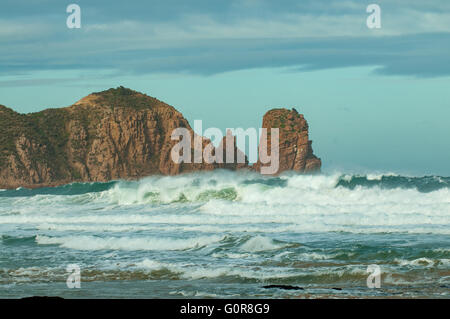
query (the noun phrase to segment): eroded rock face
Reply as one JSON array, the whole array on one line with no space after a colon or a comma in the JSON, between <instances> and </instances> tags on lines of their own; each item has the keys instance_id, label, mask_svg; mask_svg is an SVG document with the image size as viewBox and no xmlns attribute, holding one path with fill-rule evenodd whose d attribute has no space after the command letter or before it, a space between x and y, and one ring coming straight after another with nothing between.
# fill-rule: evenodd
<instances>
[{"instance_id":1,"label":"eroded rock face","mask_svg":"<svg viewBox=\"0 0 450 319\"><path fill-rule=\"evenodd\" d=\"M119 179L136 179L153 174L172 175L188 172L210 170L221 168L234 170L249 168L247 157L236 147L236 137L231 137L235 163L175 163L171 157L172 147L179 142L170 138L174 129L182 127L188 129L194 149L195 135L188 122L176 109L152 97L121 87L89 95L68 108L52 109L30 114L19 114L10 109L0 105L0 188L55 186L75 182L88 182L107 181ZM320 160L313 155L307 129L306 121L297 112L285 110L272 110L267 113L263 122L264 127L276 126L281 118L286 118L288 127L293 131L281 128L280 159L280 171L292 169L301 172L310 172L320 168ZM217 148L222 150L225 158L227 143L225 138ZM243 154L244 163L237 163L237 153ZM211 143L208 139L203 138L202 149ZM258 169L258 162L254 167Z\"/></svg>"},{"instance_id":2,"label":"eroded rock face","mask_svg":"<svg viewBox=\"0 0 450 319\"><path fill-rule=\"evenodd\" d=\"M268 111L263 118L262 128L267 128L267 146L261 140L259 152L263 151L267 154L271 154L272 137L270 132L272 128L279 128L279 145L278 149L279 163L278 170L273 174L278 174L282 172L291 170L303 173L311 173L320 171L322 161L313 154L312 143L309 139L308 125L303 115L298 113L295 109L290 110L286 109L275 109ZM256 171L261 171L261 167L268 166L259 160L253 167Z\"/></svg>"},{"instance_id":3,"label":"eroded rock face","mask_svg":"<svg viewBox=\"0 0 450 319\"><path fill-rule=\"evenodd\" d=\"M48 110L33 114L19 114L5 107L0 108L0 114L11 118L6 127L1 128L3 137L8 135L12 145L0 145L0 188L33 187L58 185L73 182L87 182L106 181L118 179L135 179L153 174L172 175L188 172L218 168L237 169L238 166L210 163L175 163L171 157L172 147L178 142L171 139L171 134L174 129L182 127L189 131L193 143L194 133L186 119L173 107L146 95L122 87L89 95L68 108ZM211 142L204 137L202 143L203 149Z\"/></svg>"},{"instance_id":4,"label":"eroded rock face","mask_svg":"<svg viewBox=\"0 0 450 319\"><path fill-rule=\"evenodd\" d=\"M221 150L220 160L215 159L218 164L217 168L236 170L242 169L249 168L249 164L247 156L237 146L237 140L236 136L233 136L230 130L227 130L226 134L223 138L220 144L216 149Z\"/></svg>"}]
</instances>

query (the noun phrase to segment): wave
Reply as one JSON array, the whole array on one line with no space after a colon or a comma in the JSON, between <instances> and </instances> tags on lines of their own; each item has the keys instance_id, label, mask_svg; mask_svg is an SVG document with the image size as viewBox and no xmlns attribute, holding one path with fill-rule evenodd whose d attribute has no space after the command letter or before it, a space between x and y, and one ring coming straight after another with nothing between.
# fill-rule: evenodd
<instances>
[{"instance_id":1,"label":"wave","mask_svg":"<svg viewBox=\"0 0 450 319\"><path fill-rule=\"evenodd\" d=\"M137 268L146 269L151 272L158 270L167 270L177 275L181 278L190 280L205 279L210 279L222 277L233 277L237 279L250 279L257 280L280 279L290 278L297 275L294 273L289 273L289 271L276 271L273 269L260 269L260 267L238 267L226 266L210 267L192 264L186 264L164 263L146 259L143 260L143 261L136 263Z\"/></svg>"},{"instance_id":2,"label":"wave","mask_svg":"<svg viewBox=\"0 0 450 319\"><path fill-rule=\"evenodd\" d=\"M111 188L117 181L110 181L112 182L75 183L71 183L66 185L55 187L49 187L35 188L31 189L20 187L16 189L12 190L5 190L7 189L0 190L0 197L25 197L41 195L63 195L67 196L74 195L80 195L89 193L102 192L106 190Z\"/></svg>"},{"instance_id":3,"label":"wave","mask_svg":"<svg viewBox=\"0 0 450 319\"><path fill-rule=\"evenodd\" d=\"M145 269L151 274L158 275L158 271L167 271L183 279L191 280L206 279L228 278L228 281L235 281L258 282L289 283L295 282L312 283L336 283L336 281L346 282L349 280L360 282L367 277L366 270L366 266L361 265L332 267L321 267L313 269L304 269L288 267L261 267L257 265L253 266L223 266L209 267L205 265L192 264L188 263L168 263L151 260L147 258L135 264L138 269Z\"/></svg>"},{"instance_id":4,"label":"wave","mask_svg":"<svg viewBox=\"0 0 450 319\"><path fill-rule=\"evenodd\" d=\"M122 267L96 268L82 268L82 282L105 281L140 280L196 280L209 279L216 280L221 279L229 283L250 283L293 284L301 286L305 289L328 288L344 285L348 287L359 287L367 281L366 265L359 264L343 266L323 267L318 267L303 269L288 267L264 267L245 265L215 265L197 264L186 262L169 262L146 258L136 262L123 262ZM34 267L22 267L15 269L0 268L0 283L4 285L11 282L17 283L66 281L67 277L66 267ZM431 278L414 276L414 269L404 273L391 272L388 268L383 268L383 285L396 286L426 285L433 289L438 283L445 284L449 281L444 278L437 283Z\"/></svg>"},{"instance_id":5,"label":"wave","mask_svg":"<svg viewBox=\"0 0 450 319\"><path fill-rule=\"evenodd\" d=\"M278 177L262 177L258 174L226 172L220 172L191 174L172 177L150 177L137 182L118 182L111 186L104 194L112 204L123 205L148 204L158 205L166 204L201 203L220 200L221 201L234 202L302 204L307 200L324 203L338 204L341 199L364 198L368 196L380 203L387 199L398 203L407 202L411 197L434 198L438 197L442 199L450 194L450 178L440 177L426 177L418 178L395 176L382 176L378 178L370 177L339 175L319 175L313 176L289 174Z\"/></svg>"},{"instance_id":6,"label":"wave","mask_svg":"<svg viewBox=\"0 0 450 319\"><path fill-rule=\"evenodd\" d=\"M259 252L279 249L285 246L277 244L271 239L266 237L261 236L257 236L252 238L251 238L244 243L240 248L242 250L248 252Z\"/></svg>"},{"instance_id":7,"label":"wave","mask_svg":"<svg viewBox=\"0 0 450 319\"><path fill-rule=\"evenodd\" d=\"M149 250L178 250L197 249L206 246L206 245L218 242L224 239L224 236L206 236L191 238L183 238L179 239L173 238L149 237L141 238L119 237L107 237L105 238L93 236L74 236L52 237L37 235L35 241L41 245L57 245L64 248L69 248L79 250Z\"/></svg>"},{"instance_id":8,"label":"wave","mask_svg":"<svg viewBox=\"0 0 450 319\"><path fill-rule=\"evenodd\" d=\"M432 267L436 267L443 266L448 267L450 264L450 259L444 258L438 259L434 259L423 257L412 260L400 259L394 259L394 262L401 266L411 266Z\"/></svg>"},{"instance_id":9,"label":"wave","mask_svg":"<svg viewBox=\"0 0 450 319\"><path fill-rule=\"evenodd\" d=\"M160 203L191 201L207 201L213 199L235 200L239 198L241 189L258 187L262 189L287 188L294 186L298 188L314 190L336 188L340 187L352 190L359 188L400 189L414 189L422 193L426 193L450 188L450 177L435 176L413 177L402 176L393 173L358 175L341 174L325 175L301 175L291 172L287 172L277 177L264 176L253 172L235 172L220 170L212 172L201 172L172 176L152 176L136 181L120 181L85 183L73 183L57 187L49 187L30 189L20 187L15 190L1 190L0 197L27 197L41 195L66 196L81 195L89 193L108 192L112 196L116 196L117 201L125 204L140 201Z\"/></svg>"},{"instance_id":10,"label":"wave","mask_svg":"<svg viewBox=\"0 0 450 319\"><path fill-rule=\"evenodd\" d=\"M153 176L137 181L122 181L107 183L77 184L66 185L61 189L76 189L77 195L61 195L62 191L57 189L53 195L0 197L0 225L21 224L31 224L42 230L93 232L102 231L114 232L133 231L146 231L152 229L185 232L242 232L275 233L326 232L387 233L418 233L449 234L450 196L449 177L405 177L392 174L384 175L310 175L286 174L276 177L269 177L250 172L215 171L175 176ZM428 191L433 184L434 190Z\"/></svg>"},{"instance_id":11,"label":"wave","mask_svg":"<svg viewBox=\"0 0 450 319\"><path fill-rule=\"evenodd\" d=\"M35 236L17 236L0 235L0 241L3 245L10 246L15 246L24 245L26 246L34 243L35 239Z\"/></svg>"},{"instance_id":12,"label":"wave","mask_svg":"<svg viewBox=\"0 0 450 319\"><path fill-rule=\"evenodd\" d=\"M231 219L226 217L213 219L201 215L180 217L166 216L140 218L135 215L120 217L108 215L101 217L88 217L68 218L62 217L58 218L50 217L15 218L0 218L0 222L12 224L23 224L36 223L35 229L43 231L89 233L107 232L112 233L139 232L147 231L166 232L219 233L245 233L261 233L265 234L311 232L309 233L326 232L357 233L368 234L385 233L420 234L435 234L450 235L450 228L440 225L438 220L432 224L402 225L407 227L400 227L400 219L397 225L384 225L370 226L364 225L364 221L341 225L337 224L331 225L316 222L307 224L302 223L304 218L292 216L288 219L285 215L282 223L276 224L276 217L255 216L251 217L242 216ZM251 222L259 223L259 225L245 224ZM293 224L288 224L289 220Z\"/></svg>"},{"instance_id":13,"label":"wave","mask_svg":"<svg viewBox=\"0 0 450 319\"><path fill-rule=\"evenodd\" d=\"M38 244L43 245L57 245L61 247L82 250L177 250L197 249L211 245L220 243L233 246L244 240L239 248L241 251L254 253L281 249L289 245L276 242L270 238L258 235L254 237L246 236L242 238L232 236L218 235L203 236L187 238L157 237L144 237L140 238L120 237L108 237L88 236L84 235L80 236L68 236L52 237L40 235L31 238Z\"/></svg>"},{"instance_id":14,"label":"wave","mask_svg":"<svg viewBox=\"0 0 450 319\"><path fill-rule=\"evenodd\" d=\"M227 278L227 282L250 282L259 283L263 282L282 283L296 282L313 283L335 283L337 279L344 282L349 279L361 281L366 277L365 267L361 266L332 268L325 267L313 270L304 270L287 267L282 268L236 265L210 265L185 262L166 262L145 258L141 261L129 263L125 262L124 269L114 267L110 268L82 269L82 281L86 282L108 280L158 280L162 279L177 280L183 279L188 280ZM21 267L17 269L0 269L0 282L4 281L8 282L12 280L19 283L26 282L41 282L64 281L67 277L66 267L34 267Z\"/></svg>"},{"instance_id":15,"label":"wave","mask_svg":"<svg viewBox=\"0 0 450 319\"><path fill-rule=\"evenodd\" d=\"M386 175L382 174L376 175L377 174L359 175L344 175L340 177L336 186L342 186L350 189L354 189L359 186L362 187L379 187L383 189L387 189L404 188L404 189L413 188L425 193L434 191L445 188L450 188L450 177L433 176L415 177L406 177L391 173Z\"/></svg>"}]
</instances>

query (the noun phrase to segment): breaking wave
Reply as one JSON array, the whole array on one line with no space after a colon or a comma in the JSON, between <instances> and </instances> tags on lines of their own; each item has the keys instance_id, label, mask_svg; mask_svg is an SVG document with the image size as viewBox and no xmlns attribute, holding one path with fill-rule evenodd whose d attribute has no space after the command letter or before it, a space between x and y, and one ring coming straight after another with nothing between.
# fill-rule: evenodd
<instances>
[{"instance_id":1,"label":"breaking wave","mask_svg":"<svg viewBox=\"0 0 450 319\"><path fill-rule=\"evenodd\" d=\"M35 237L37 243L43 245L58 245L61 247L82 250L178 250L197 249L216 242L223 240L224 236L205 236L193 238L187 238L179 239L173 238L149 237L141 238L119 237L109 237L105 238L90 236L78 236L56 237L50 237L39 235Z\"/></svg>"},{"instance_id":2,"label":"breaking wave","mask_svg":"<svg viewBox=\"0 0 450 319\"><path fill-rule=\"evenodd\" d=\"M206 201L214 199L235 200L251 196L251 191L264 191L272 189L280 189L296 191L316 191L330 189L360 190L364 189L387 190L401 189L406 190L414 190L421 193L425 193L450 189L450 177L433 176L415 177L400 176L392 173L384 174L352 175L345 174L323 175L298 175L291 172L283 174L278 177L269 177L250 172L233 172L219 170L212 172L197 173L174 176L154 176L145 178L139 181L114 181L103 183L99 182L93 183L74 183L61 186L32 189L20 188L13 190L1 190L0 197L25 197L50 195L59 196L81 195L91 193L106 193L119 204L130 204L140 202L164 203L194 201Z\"/></svg>"},{"instance_id":3,"label":"breaking wave","mask_svg":"<svg viewBox=\"0 0 450 319\"><path fill-rule=\"evenodd\" d=\"M151 280L162 287L171 286L165 297L174 292L194 294L199 290L209 295L224 296L224 291L250 297L271 296L276 292L262 288L267 284L292 285L302 287L309 293L325 289L325 295L336 287L344 287L342 292L366 294L367 265L376 264L382 267L384 288L409 289L412 294L421 293L427 296L448 296L449 273L450 189L448 176L409 177L393 174L350 175L346 174L318 175L301 175L290 173L269 177L250 172L218 171L173 176L154 176L135 181L116 181L105 183L76 183L53 188L4 190L0 192L0 250L6 261L0 268L0 284L65 282L67 276L66 265L73 263L80 264L84 281L130 281L132 285Z\"/></svg>"},{"instance_id":4,"label":"breaking wave","mask_svg":"<svg viewBox=\"0 0 450 319\"><path fill-rule=\"evenodd\" d=\"M90 232L105 231L112 232L160 230L204 233L218 231L242 231L272 233L291 232L326 232L331 231L365 233L423 233L450 234L450 181L448 177L405 177L392 174L382 175L307 175L285 174L278 177L268 177L249 172L216 171L168 177L155 176L136 181L122 181L103 183L72 184L60 187L29 190L8 190L0 193L0 223L5 225L12 224L35 224L37 228L42 230ZM272 245L255 240L243 247L251 250ZM113 244L103 241L100 245Z\"/></svg>"}]
</instances>

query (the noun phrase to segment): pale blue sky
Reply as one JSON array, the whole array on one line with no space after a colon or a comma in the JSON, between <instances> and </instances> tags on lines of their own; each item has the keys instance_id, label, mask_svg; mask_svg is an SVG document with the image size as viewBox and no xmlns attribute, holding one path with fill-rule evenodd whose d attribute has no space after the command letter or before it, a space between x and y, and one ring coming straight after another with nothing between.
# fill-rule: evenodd
<instances>
[{"instance_id":1,"label":"pale blue sky","mask_svg":"<svg viewBox=\"0 0 450 319\"><path fill-rule=\"evenodd\" d=\"M450 176L450 3L446 1L409 1L407 7L403 1L284 1L275 2L260 0L232 1L174 1L133 1L121 4L99 1L74 1L82 7L82 29L67 30L65 7L69 2L42 0L29 4L21 0L4 1L0 15L0 103L21 112L37 111L49 107L68 106L89 93L122 85L154 96L176 107L192 124L194 119L203 119L203 127L259 127L264 113L272 107L294 107L305 115L310 125L314 151L323 161L325 171L378 172L397 172L418 175L437 174ZM382 9L382 30L369 30L365 25L365 7L372 2L379 3Z\"/></svg>"}]
</instances>

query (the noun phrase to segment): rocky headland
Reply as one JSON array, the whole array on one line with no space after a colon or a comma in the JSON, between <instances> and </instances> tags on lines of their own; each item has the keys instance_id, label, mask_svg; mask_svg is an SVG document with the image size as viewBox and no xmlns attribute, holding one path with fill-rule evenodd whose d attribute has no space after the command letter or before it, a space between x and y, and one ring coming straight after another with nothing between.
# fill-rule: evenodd
<instances>
[{"instance_id":1,"label":"rocky headland","mask_svg":"<svg viewBox=\"0 0 450 319\"><path fill-rule=\"evenodd\" d=\"M185 128L190 132L192 142L195 134L188 122L175 108L150 96L126 88L121 87L96 93L92 93L69 107L50 109L35 113L21 114L0 104L0 189L4 188L56 186L73 182L101 182L119 179L136 179L154 174L175 175L187 172L213 170L218 168L235 170L242 169L251 169L260 171L263 164L259 161L251 166L245 156L245 163L175 163L171 158L171 149L178 142L171 139L171 133L176 128ZM308 125L303 116L294 109L273 109L266 113L263 119L262 128L279 128L279 167L276 174L289 170L305 173L320 171L321 161L313 153L308 135ZM203 137L202 144L203 148L210 144L209 140ZM240 153L233 138L235 154ZM227 148L225 138L219 147ZM271 138L269 134L267 146L271 145Z\"/></svg>"}]
</instances>

